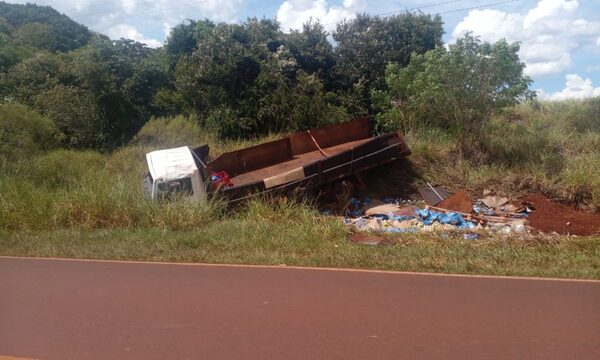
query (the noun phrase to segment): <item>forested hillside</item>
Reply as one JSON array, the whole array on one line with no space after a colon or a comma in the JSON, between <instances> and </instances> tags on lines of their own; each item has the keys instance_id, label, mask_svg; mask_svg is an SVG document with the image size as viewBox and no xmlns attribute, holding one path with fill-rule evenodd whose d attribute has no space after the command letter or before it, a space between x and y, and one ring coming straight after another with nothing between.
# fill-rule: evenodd
<instances>
[{"instance_id":1,"label":"forested hillside","mask_svg":"<svg viewBox=\"0 0 600 360\"><path fill-rule=\"evenodd\" d=\"M0 2L0 71L4 71L16 64L30 57L38 51L66 52L74 50L87 44L92 34L86 27L75 22L66 16L49 7L42 7L34 4L16 5Z\"/></svg>"}]
</instances>

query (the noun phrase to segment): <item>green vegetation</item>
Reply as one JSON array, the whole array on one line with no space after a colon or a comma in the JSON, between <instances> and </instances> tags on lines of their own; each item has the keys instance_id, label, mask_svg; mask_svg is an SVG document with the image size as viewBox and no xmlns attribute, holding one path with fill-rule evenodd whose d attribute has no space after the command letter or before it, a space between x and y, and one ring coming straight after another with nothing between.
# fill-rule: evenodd
<instances>
[{"instance_id":1,"label":"green vegetation","mask_svg":"<svg viewBox=\"0 0 600 360\"><path fill-rule=\"evenodd\" d=\"M0 168L6 166L3 162L18 159L28 159L33 156L58 146L61 139L61 135L55 125L51 120L32 111L21 105L15 104L0 106L0 147Z\"/></svg>"},{"instance_id":2,"label":"green vegetation","mask_svg":"<svg viewBox=\"0 0 600 360\"><path fill-rule=\"evenodd\" d=\"M355 268L429 272L600 279L600 237L577 238L556 237L548 239L496 238L473 241L463 241L461 235L446 238L436 234L422 234L393 237L398 243L388 246L370 246L351 243L346 239L346 231L338 220L320 217L313 211L292 206L285 211L260 204L254 206L264 209L259 218L254 208L219 221L210 222L195 230L176 231L156 228L64 229L54 231L10 233L0 243L0 255L163 261L278 265Z\"/></svg>"},{"instance_id":3,"label":"green vegetation","mask_svg":"<svg viewBox=\"0 0 600 360\"><path fill-rule=\"evenodd\" d=\"M600 98L579 101L547 102L528 102L506 109L483 125L479 149L467 155L460 155L461 141L460 136L434 129L407 133L407 137L413 151L412 162L427 180L442 184L454 190L465 188L481 193L487 188L510 194L516 195L528 192L543 193L552 198L576 204L590 211L600 211L600 115Z\"/></svg>"},{"instance_id":4,"label":"green vegetation","mask_svg":"<svg viewBox=\"0 0 600 360\"><path fill-rule=\"evenodd\" d=\"M517 54L518 45L500 41L492 45L467 36L446 49L441 42L442 26L440 17L407 13L384 18L364 15L338 25L331 35L317 22L308 22L301 31L283 32L275 20L253 18L237 25L190 20L174 28L163 48L152 49L131 40L112 41L83 27L46 6L0 4L0 255L22 255L330 266L490 274L600 278L600 238L487 238L470 243L455 235L425 234L396 237L397 244L389 247L368 247L347 242L348 231L338 219L320 216L312 199L256 199L235 209L228 209L217 196L202 204L179 199L168 202L152 202L144 195L141 182L146 170L144 155L153 149L209 143L212 156L280 137L286 133L366 115L375 119L378 131L402 131L413 151L410 160L417 182L434 181L452 190L466 187L479 193L488 187L502 193L542 192L557 199L572 201L592 211L600 209L600 98L581 101L546 102L536 100ZM406 163L376 171L369 182L374 191L393 193L406 184L396 181L395 172Z\"/></svg>"},{"instance_id":5,"label":"green vegetation","mask_svg":"<svg viewBox=\"0 0 600 360\"><path fill-rule=\"evenodd\" d=\"M494 44L484 43L467 35L450 46L448 51L443 47L439 47L422 55L415 54L408 65L404 67L397 63L390 63L386 71L387 90L373 92L373 97L380 106L381 112L377 116L377 122L384 130L391 131L399 128L405 131L437 128L452 131L461 135L461 150L472 150L485 133L481 131L492 115L527 98L532 98L535 94L528 89L531 80L523 75L524 64L518 58L519 44L509 44L502 40Z\"/></svg>"},{"instance_id":6,"label":"green vegetation","mask_svg":"<svg viewBox=\"0 0 600 360\"><path fill-rule=\"evenodd\" d=\"M271 133L296 131L342 121L357 115L373 114L370 104L370 92L382 84L385 64L392 61L406 66L412 53L421 54L441 45L442 24L439 17L409 13L383 18L364 15L340 25L331 35L317 22L306 23L302 31L283 32L276 20L250 18L239 24L214 23L208 20L186 22L174 27L163 49L150 49L139 43L124 39L113 41L100 34L91 35L89 31L48 7L0 3L0 60L0 98L4 101L21 103L50 118L64 135L62 145L69 148L110 151L126 144L152 116L193 115L199 124L224 139L250 138ZM328 39L329 34L338 42L335 48Z\"/></svg>"}]
</instances>

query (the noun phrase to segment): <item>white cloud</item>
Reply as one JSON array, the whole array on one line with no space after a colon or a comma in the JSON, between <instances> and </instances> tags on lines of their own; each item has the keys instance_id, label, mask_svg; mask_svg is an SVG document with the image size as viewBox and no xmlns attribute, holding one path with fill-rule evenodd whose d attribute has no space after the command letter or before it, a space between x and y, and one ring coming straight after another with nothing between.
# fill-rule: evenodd
<instances>
[{"instance_id":1,"label":"white cloud","mask_svg":"<svg viewBox=\"0 0 600 360\"><path fill-rule=\"evenodd\" d=\"M576 0L540 0L536 6L525 14L513 13L487 9L481 10L472 10L455 28L452 33L454 40L469 31L487 41L493 42L503 38L512 42L517 41L521 42L520 56L527 66L524 72L531 76L538 76L559 73L571 67L571 52L583 44L592 41L600 35L600 21L593 21L579 18L575 15L580 3Z\"/></svg>"},{"instance_id":2,"label":"white cloud","mask_svg":"<svg viewBox=\"0 0 600 360\"><path fill-rule=\"evenodd\" d=\"M600 96L600 87L594 87L592 84L592 80L588 78L584 79L580 76L576 74L568 74L566 77L565 87L563 90L553 93L548 94L542 90L538 90L538 94L542 99L555 100L562 100L570 98L579 99L587 98L596 96Z\"/></svg>"},{"instance_id":3,"label":"white cloud","mask_svg":"<svg viewBox=\"0 0 600 360\"><path fill-rule=\"evenodd\" d=\"M571 12L577 9L579 5L578 0L542 0L538 2L537 6L528 12L524 19L524 28L530 28L535 25L535 23L541 20L561 15L562 12Z\"/></svg>"},{"instance_id":4,"label":"white cloud","mask_svg":"<svg viewBox=\"0 0 600 360\"><path fill-rule=\"evenodd\" d=\"M134 40L145 44L151 48L156 48L162 46L162 44L159 40L153 39L148 39L143 36L135 27L125 24L120 24L110 28L106 31L106 35L115 40L122 38Z\"/></svg>"},{"instance_id":5,"label":"white cloud","mask_svg":"<svg viewBox=\"0 0 600 360\"><path fill-rule=\"evenodd\" d=\"M282 3L277 12L277 18L281 25L282 30L287 31L290 29L301 29L302 25L311 19L318 20L330 31L334 29L336 24L344 19L350 19L354 17L356 13L366 11L367 7L367 0L344 0L341 6L329 5L327 0L287 0Z\"/></svg>"},{"instance_id":6,"label":"white cloud","mask_svg":"<svg viewBox=\"0 0 600 360\"><path fill-rule=\"evenodd\" d=\"M173 27L173 25L167 22L163 22L163 31L165 38L169 36L170 34L170 32Z\"/></svg>"}]
</instances>

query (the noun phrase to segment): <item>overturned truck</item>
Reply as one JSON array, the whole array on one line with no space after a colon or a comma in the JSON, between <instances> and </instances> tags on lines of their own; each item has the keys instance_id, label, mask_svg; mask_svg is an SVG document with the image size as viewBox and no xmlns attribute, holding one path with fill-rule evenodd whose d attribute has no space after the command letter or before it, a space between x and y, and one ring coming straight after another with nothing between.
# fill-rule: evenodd
<instances>
[{"instance_id":1,"label":"overturned truck","mask_svg":"<svg viewBox=\"0 0 600 360\"><path fill-rule=\"evenodd\" d=\"M285 190L314 188L350 176L410 154L410 150L401 135L396 132L378 136L371 136L372 130L368 118L360 118L351 121L296 133L281 139L235 151L225 153L208 162L208 149L207 145L196 148L184 147L154 151L146 155L149 172L145 179L145 189L153 199L165 198L177 193L199 200L205 199L208 192L218 192L230 202L238 201L258 194Z\"/></svg>"}]
</instances>

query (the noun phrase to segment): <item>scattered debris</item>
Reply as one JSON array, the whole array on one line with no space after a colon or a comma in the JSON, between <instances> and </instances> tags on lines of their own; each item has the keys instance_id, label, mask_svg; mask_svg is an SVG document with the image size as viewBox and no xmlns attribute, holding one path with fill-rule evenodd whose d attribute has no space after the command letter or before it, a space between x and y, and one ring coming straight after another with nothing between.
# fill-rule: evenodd
<instances>
[{"instance_id":1,"label":"scattered debris","mask_svg":"<svg viewBox=\"0 0 600 360\"><path fill-rule=\"evenodd\" d=\"M225 188L233 187L234 185L231 181L229 175L224 171L220 171L213 173L211 176L211 182L214 189L217 189L221 187L227 187Z\"/></svg>"},{"instance_id":2,"label":"scattered debris","mask_svg":"<svg viewBox=\"0 0 600 360\"><path fill-rule=\"evenodd\" d=\"M466 191L462 190L454 194L438 203L436 207L459 212L465 213L469 213L473 211L473 202Z\"/></svg>"},{"instance_id":3,"label":"scattered debris","mask_svg":"<svg viewBox=\"0 0 600 360\"><path fill-rule=\"evenodd\" d=\"M348 204L344 210L344 223L359 232L382 233L408 233L430 231L447 232L462 232L464 240L477 240L486 232L508 235L513 234L533 234L593 235L600 234L600 214L594 214L578 211L570 207L556 203L540 195L527 195L517 200L498 195L489 190L485 191L483 197L473 201L465 189L453 194L440 187L429 185L419 188L426 205L419 201L385 198L381 200L368 198L362 199L350 198Z\"/></svg>"},{"instance_id":4,"label":"scattered debris","mask_svg":"<svg viewBox=\"0 0 600 360\"><path fill-rule=\"evenodd\" d=\"M400 208L394 212L394 215L399 216L409 216L414 215L418 207L414 206L405 206Z\"/></svg>"},{"instance_id":5,"label":"scattered debris","mask_svg":"<svg viewBox=\"0 0 600 360\"><path fill-rule=\"evenodd\" d=\"M475 240L482 235L474 231L482 230L507 234L529 232L527 216L531 210L528 206L517 206L511 203L509 199L490 195L473 203L466 190L451 194L440 186L434 187L429 184L427 188L420 188L420 192L425 195L426 207L421 207L406 205L406 201L395 199L374 200L369 198L362 200L351 198L346 209L344 223L358 231L399 233L429 231L471 231L464 234L464 239Z\"/></svg>"},{"instance_id":6,"label":"scattered debris","mask_svg":"<svg viewBox=\"0 0 600 360\"><path fill-rule=\"evenodd\" d=\"M464 239L467 240L475 240L480 238L480 234L474 233L465 233L463 236Z\"/></svg>"},{"instance_id":7,"label":"scattered debris","mask_svg":"<svg viewBox=\"0 0 600 360\"><path fill-rule=\"evenodd\" d=\"M482 202L489 208L496 209L501 207L509 202L509 199L505 197L493 196L486 196L485 198L481 199L481 203Z\"/></svg>"},{"instance_id":8,"label":"scattered debris","mask_svg":"<svg viewBox=\"0 0 600 360\"><path fill-rule=\"evenodd\" d=\"M431 206L435 206L445 199L449 197L450 195L446 190L439 186L433 186L427 182L427 187L419 187L418 190L427 205Z\"/></svg>"},{"instance_id":9,"label":"scattered debris","mask_svg":"<svg viewBox=\"0 0 600 360\"><path fill-rule=\"evenodd\" d=\"M394 204L390 204L380 203L382 204L371 205L367 207L365 211L364 210L365 215L370 216L380 214L384 214L390 216L394 216L394 213L399 210L398 206Z\"/></svg>"}]
</instances>

